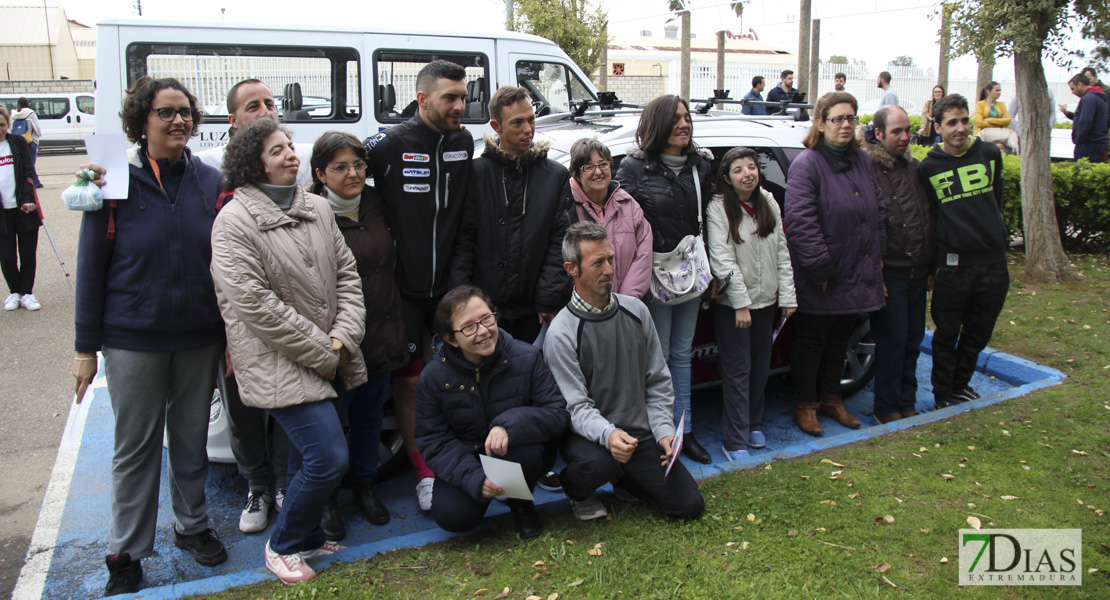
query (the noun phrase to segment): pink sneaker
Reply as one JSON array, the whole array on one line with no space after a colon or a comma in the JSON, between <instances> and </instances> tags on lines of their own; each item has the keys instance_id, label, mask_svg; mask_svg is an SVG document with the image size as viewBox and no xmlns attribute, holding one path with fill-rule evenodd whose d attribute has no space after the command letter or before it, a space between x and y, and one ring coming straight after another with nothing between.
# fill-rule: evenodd
<instances>
[{"instance_id":1,"label":"pink sneaker","mask_svg":"<svg viewBox=\"0 0 1110 600\"><path fill-rule=\"evenodd\" d=\"M301 558L306 560L320 556L330 555L345 549L348 548L333 541L325 541L325 543L320 547L314 550L302 551L299 554Z\"/></svg>"},{"instance_id":2,"label":"pink sneaker","mask_svg":"<svg viewBox=\"0 0 1110 600\"><path fill-rule=\"evenodd\" d=\"M304 562L300 554L280 555L273 551L268 541L265 550L265 560L267 568L276 575L283 584L292 584L313 579L316 575L315 571Z\"/></svg>"}]
</instances>

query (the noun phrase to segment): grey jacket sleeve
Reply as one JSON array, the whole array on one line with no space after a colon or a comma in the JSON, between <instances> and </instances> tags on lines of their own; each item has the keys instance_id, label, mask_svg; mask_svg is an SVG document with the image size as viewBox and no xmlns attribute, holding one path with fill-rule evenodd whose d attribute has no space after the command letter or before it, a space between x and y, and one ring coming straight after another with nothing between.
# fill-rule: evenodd
<instances>
[{"instance_id":1,"label":"grey jacket sleeve","mask_svg":"<svg viewBox=\"0 0 1110 600\"><path fill-rule=\"evenodd\" d=\"M590 397L583 374L579 365L575 331L579 319L564 308L551 322L544 344L544 356L566 403L571 419L571 427L574 432L608 449L608 438L618 428L605 418L596 407L594 399Z\"/></svg>"}]
</instances>

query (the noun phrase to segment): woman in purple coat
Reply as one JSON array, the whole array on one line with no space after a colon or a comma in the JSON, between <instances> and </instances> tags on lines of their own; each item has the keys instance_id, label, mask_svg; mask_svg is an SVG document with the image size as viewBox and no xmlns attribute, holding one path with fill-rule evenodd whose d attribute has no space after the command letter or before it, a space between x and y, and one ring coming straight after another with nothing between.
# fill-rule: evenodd
<instances>
[{"instance_id":1,"label":"woman in purple coat","mask_svg":"<svg viewBox=\"0 0 1110 600\"><path fill-rule=\"evenodd\" d=\"M814 436L822 433L817 417L818 410L846 427L858 428L861 423L844 408L840 387L848 341L859 314L873 312L886 304L880 260L885 242L884 208L869 154L861 151L854 130L858 106L854 96L844 92L831 92L819 98L814 111L814 124L803 143L807 147L790 166L785 200L784 223L795 278L798 307L795 317L791 362L797 404L793 415L801 430Z\"/></svg>"}]
</instances>

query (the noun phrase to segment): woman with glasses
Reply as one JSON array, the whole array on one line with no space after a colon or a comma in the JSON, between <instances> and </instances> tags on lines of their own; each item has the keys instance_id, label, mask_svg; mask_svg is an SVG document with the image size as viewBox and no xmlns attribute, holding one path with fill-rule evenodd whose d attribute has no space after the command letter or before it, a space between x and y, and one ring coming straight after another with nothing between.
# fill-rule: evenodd
<instances>
[{"instance_id":1,"label":"woman with glasses","mask_svg":"<svg viewBox=\"0 0 1110 600\"><path fill-rule=\"evenodd\" d=\"M382 200L373 187L365 185L367 167L365 147L355 136L344 132L328 131L315 141L310 162L314 180L312 191L326 199L335 216L337 225L353 255L359 272L366 309L366 333L361 346L369 377L366 384L340 392L340 419L348 424L348 478L355 487L355 497L369 521L377 526L389 523L390 513L379 497L374 483L379 461L379 438L391 372L406 363L408 358L398 291L394 276L395 255L393 239L384 219ZM338 540L346 533L333 495L325 509L322 525L329 539Z\"/></svg>"},{"instance_id":2,"label":"woman with glasses","mask_svg":"<svg viewBox=\"0 0 1110 600\"><path fill-rule=\"evenodd\" d=\"M870 313L884 306L885 298L880 255L885 242L884 207L870 156L862 150L855 134L858 104L853 96L844 92L830 92L819 98L813 113L814 121L803 143L807 147L790 166L785 200L784 224L794 274L798 308L795 315L790 359L797 404L793 415L801 431L814 436L823 433L817 418L818 411L845 427L858 428L861 423L844 407L840 386L849 338L861 313Z\"/></svg>"},{"instance_id":3,"label":"woman with glasses","mask_svg":"<svg viewBox=\"0 0 1110 600\"><path fill-rule=\"evenodd\" d=\"M429 466L436 474L431 515L440 527L455 533L475 528L485 514L492 498L503 495L504 491L485 475L479 454L519 463L529 489L534 489L538 479L554 464L556 443L570 422L562 394L537 347L518 341L497 326L497 315L488 296L476 286L462 285L448 292L438 304L433 321L435 332L442 340L419 379L416 398L415 441ZM544 528L531 500L509 499L507 503L519 534L524 539L539 536Z\"/></svg>"},{"instance_id":4,"label":"woman with glasses","mask_svg":"<svg viewBox=\"0 0 1110 600\"><path fill-rule=\"evenodd\" d=\"M935 85L932 90L930 99L924 105L922 113L921 126L918 133L919 144L927 146L934 145L942 142L936 127L933 109L936 103L946 95L944 86L940 85Z\"/></svg>"},{"instance_id":5,"label":"woman with glasses","mask_svg":"<svg viewBox=\"0 0 1110 600\"><path fill-rule=\"evenodd\" d=\"M579 221L600 223L606 228L614 253L614 271L613 292L643 299L649 291L653 256L651 230L638 203L612 177L612 156L607 146L594 138L582 138L572 144L570 152L571 189Z\"/></svg>"},{"instance_id":6,"label":"woman with glasses","mask_svg":"<svg viewBox=\"0 0 1110 600\"><path fill-rule=\"evenodd\" d=\"M234 189L233 199L220 211L212 230L213 259L211 268L243 404L268 410L288 436L290 448L286 497L265 549L265 565L285 584L313 579L315 572L304 560L343 549L320 527L324 508L348 467L348 450L335 402L337 388L354 389L368 381L360 345L366 328L366 313L358 269L327 200L301 189L296 183L300 162L286 129L269 119L256 119L238 131L226 148L223 165L226 190Z\"/></svg>"},{"instance_id":7,"label":"woman with glasses","mask_svg":"<svg viewBox=\"0 0 1110 600\"><path fill-rule=\"evenodd\" d=\"M664 95L645 105L636 133L636 145L621 162L616 178L641 207L651 227L654 253L670 253L688 236L701 235L704 225L703 210L711 190L711 152L700 150L693 140L693 126L687 101L675 95ZM694 461L705 464L712 462L711 454L694 438L691 408L691 374L692 346L700 305L698 294L690 294L685 302L667 305L649 299L647 303L659 336L664 358L667 362L674 386L674 419L676 424L684 418L684 440L682 452Z\"/></svg>"},{"instance_id":8,"label":"woman with glasses","mask_svg":"<svg viewBox=\"0 0 1110 600\"><path fill-rule=\"evenodd\" d=\"M78 402L97 373L97 352L102 352L115 424L111 490L111 526L106 563L109 573L106 595L137 592L142 575L140 560L153 555L164 431L168 436L168 465L171 500L176 522L173 528L174 545L190 552L197 562L209 567L222 563L228 555L208 522L205 486L208 462L206 448L211 399L224 344L224 330L208 265L212 255L210 237L222 180L218 171L194 159L185 142L198 133L201 117L195 97L178 80L141 78L129 89L120 114L126 136L139 146L128 150L129 184L127 199L106 203L102 210L84 213L79 236L73 372Z\"/></svg>"}]
</instances>

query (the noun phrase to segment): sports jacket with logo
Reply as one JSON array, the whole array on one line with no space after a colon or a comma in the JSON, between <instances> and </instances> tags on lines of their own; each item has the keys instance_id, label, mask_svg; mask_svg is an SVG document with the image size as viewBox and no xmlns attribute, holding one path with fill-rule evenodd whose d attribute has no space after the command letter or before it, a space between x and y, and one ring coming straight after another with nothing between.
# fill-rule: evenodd
<instances>
[{"instance_id":1,"label":"sports jacket with logo","mask_svg":"<svg viewBox=\"0 0 1110 600\"><path fill-rule=\"evenodd\" d=\"M960 266L992 264L1006 260L1005 252L1008 245L1008 232L1000 212L1003 202L1003 169L1000 149L975 137L967 152L957 157L946 153L938 146L933 148L919 166L918 173L935 215L938 266Z\"/></svg>"},{"instance_id":2,"label":"sports jacket with logo","mask_svg":"<svg viewBox=\"0 0 1110 600\"><path fill-rule=\"evenodd\" d=\"M397 261L397 283L402 296L411 299L435 298L448 291L448 276L460 221L462 217L474 146L472 134L465 130L442 134L428 127L417 113L411 120L394 126L364 141L368 156L368 174L384 201L386 219L396 243Z\"/></svg>"}]
</instances>

